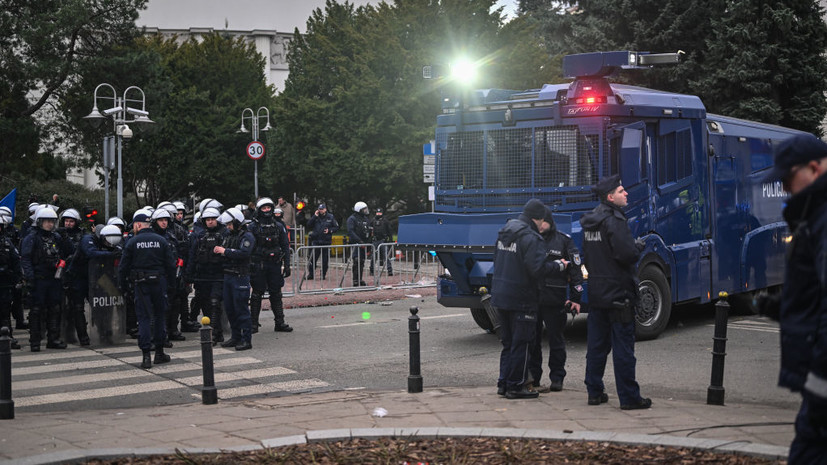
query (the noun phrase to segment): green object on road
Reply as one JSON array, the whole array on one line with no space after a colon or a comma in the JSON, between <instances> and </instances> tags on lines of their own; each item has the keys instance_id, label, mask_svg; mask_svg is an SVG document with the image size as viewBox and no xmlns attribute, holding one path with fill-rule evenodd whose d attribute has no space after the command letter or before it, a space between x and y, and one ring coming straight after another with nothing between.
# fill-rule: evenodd
<instances>
[{"instance_id":1,"label":"green object on road","mask_svg":"<svg viewBox=\"0 0 827 465\"><path fill-rule=\"evenodd\" d=\"M366 311L362 313L362 318L365 320L369 320L371 317L371 313Z\"/></svg>"}]
</instances>

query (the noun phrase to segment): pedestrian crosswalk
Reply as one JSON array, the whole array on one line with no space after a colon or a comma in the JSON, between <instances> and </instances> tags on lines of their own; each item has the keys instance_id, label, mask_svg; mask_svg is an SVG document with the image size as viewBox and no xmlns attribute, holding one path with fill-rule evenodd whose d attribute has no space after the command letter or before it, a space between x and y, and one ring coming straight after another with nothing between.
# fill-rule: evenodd
<instances>
[{"instance_id":1,"label":"pedestrian crosswalk","mask_svg":"<svg viewBox=\"0 0 827 465\"><path fill-rule=\"evenodd\" d=\"M36 409L111 408L171 404L199 401L203 379L200 342L195 340L176 343L174 348L166 350L172 359L170 363L157 365L148 370L140 369L141 355L135 343L109 347L91 348L71 347L63 351L46 351L39 353L15 352L12 357L13 398L15 407ZM293 370L260 360L250 352L241 353L218 347L213 347L214 377L219 399L229 399L255 395L275 395L329 389L331 384L319 379L303 377Z\"/></svg>"},{"instance_id":2,"label":"pedestrian crosswalk","mask_svg":"<svg viewBox=\"0 0 827 465\"><path fill-rule=\"evenodd\" d=\"M742 330L758 332L773 333L779 333L779 327L778 323L763 317L751 316L752 317L735 318L729 321L727 325L728 329ZM706 326L714 327L714 324L709 324Z\"/></svg>"}]
</instances>

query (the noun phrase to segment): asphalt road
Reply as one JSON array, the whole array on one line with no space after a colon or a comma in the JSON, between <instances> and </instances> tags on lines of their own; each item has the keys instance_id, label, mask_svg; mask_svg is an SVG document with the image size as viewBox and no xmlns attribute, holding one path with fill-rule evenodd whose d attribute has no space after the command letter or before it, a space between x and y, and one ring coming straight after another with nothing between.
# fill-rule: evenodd
<instances>
[{"instance_id":1,"label":"asphalt road","mask_svg":"<svg viewBox=\"0 0 827 465\"><path fill-rule=\"evenodd\" d=\"M253 337L254 350L244 352L215 348L216 378L220 398L226 399L257 395L286 395L339 389L406 389L409 361L408 308L417 305L421 319L421 366L425 387L490 385L495 390L500 344L496 337L479 330L466 309L443 308L431 297L398 300L386 305L376 303L290 309L286 311L287 320L296 330L291 333L272 333L272 314L262 313L262 331ZM46 350L37 354L15 350L13 357L13 398L20 411L51 411L77 409L124 408L200 401L201 359L197 334L187 333L188 340L168 350L174 361L145 371L138 368L140 353L133 340L120 346L81 348L73 345L65 351ZM710 378L714 310L711 305L675 309L668 330L657 340L637 343L638 379L644 396L705 401ZM798 396L776 387L779 357L777 324L759 317L733 316L730 320L724 382L727 402L764 404L795 408L799 401ZM585 366L585 316L579 316L567 330L568 352L566 388L586 392L582 382ZM607 392L614 393L611 361L607 367Z\"/></svg>"}]
</instances>

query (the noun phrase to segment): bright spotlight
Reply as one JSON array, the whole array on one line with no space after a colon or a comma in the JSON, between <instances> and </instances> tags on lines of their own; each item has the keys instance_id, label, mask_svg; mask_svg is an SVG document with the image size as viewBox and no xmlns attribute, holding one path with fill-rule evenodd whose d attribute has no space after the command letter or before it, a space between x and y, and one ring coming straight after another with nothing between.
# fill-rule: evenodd
<instances>
[{"instance_id":1,"label":"bright spotlight","mask_svg":"<svg viewBox=\"0 0 827 465\"><path fill-rule=\"evenodd\" d=\"M470 84L474 82L477 76L477 66L474 62L464 59L456 62L451 65L451 77L456 81L465 84Z\"/></svg>"}]
</instances>

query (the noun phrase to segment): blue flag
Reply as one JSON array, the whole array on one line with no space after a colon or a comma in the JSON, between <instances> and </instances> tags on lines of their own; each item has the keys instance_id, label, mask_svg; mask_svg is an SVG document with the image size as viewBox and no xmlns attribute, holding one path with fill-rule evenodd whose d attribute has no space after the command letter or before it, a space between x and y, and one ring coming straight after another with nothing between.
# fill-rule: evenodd
<instances>
[{"instance_id":1,"label":"blue flag","mask_svg":"<svg viewBox=\"0 0 827 465\"><path fill-rule=\"evenodd\" d=\"M0 201L0 206L7 206L11 210L12 214L12 219L13 221L16 213L15 208L16 204L17 190L15 187L14 189Z\"/></svg>"}]
</instances>

